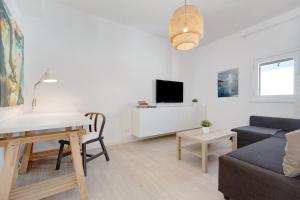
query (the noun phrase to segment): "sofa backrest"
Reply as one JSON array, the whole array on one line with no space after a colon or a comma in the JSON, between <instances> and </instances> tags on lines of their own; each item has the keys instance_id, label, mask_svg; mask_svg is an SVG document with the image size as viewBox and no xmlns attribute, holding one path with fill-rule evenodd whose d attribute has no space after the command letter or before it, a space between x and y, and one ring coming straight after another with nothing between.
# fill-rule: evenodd
<instances>
[{"instance_id":1,"label":"sofa backrest","mask_svg":"<svg viewBox=\"0 0 300 200\"><path fill-rule=\"evenodd\" d=\"M300 129L300 119L281 118L272 117L256 116L250 116L250 126L254 126L263 127L269 128L280 129L284 131L289 132L299 129Z\"/></svg>"}]
</instances>

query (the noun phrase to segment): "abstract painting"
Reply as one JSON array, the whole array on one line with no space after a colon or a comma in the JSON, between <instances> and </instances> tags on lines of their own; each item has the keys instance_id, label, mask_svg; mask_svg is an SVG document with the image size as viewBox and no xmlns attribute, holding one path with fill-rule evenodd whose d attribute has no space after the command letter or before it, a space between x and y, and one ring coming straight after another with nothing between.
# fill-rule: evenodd
<instances>
[{"instance_id":1,"label":"abstract painting","mask_svg":"<svg viewBox=\"0 0 300 200\"><path fill-rule=\"evenodd\" d=\"M12 17L10 12L7 6L3 0L0 0L0 107L6 107L20 105L24 103L23 91L24 83L24 38L22 33L16 22Z\"/></svg>"},{"instance_id":2,"label":"abstract painting","mask_svg":"<svg viewBox=\"0 0 300 200\"><path fill-rule=\"evenodd\" d=\"M239 74L238 69L233 69L229 70L221 72L218 73L218 97L237 97L238 95L238 78Z\"/></svg>"}]
</instances>

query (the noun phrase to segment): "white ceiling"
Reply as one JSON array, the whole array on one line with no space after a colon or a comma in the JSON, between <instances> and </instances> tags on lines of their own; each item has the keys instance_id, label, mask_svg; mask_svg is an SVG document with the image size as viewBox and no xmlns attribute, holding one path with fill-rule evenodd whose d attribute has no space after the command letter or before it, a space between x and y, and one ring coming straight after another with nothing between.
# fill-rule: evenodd
<instances>
[{"instance_id":1,"label":"white ceiling","mask_svg":"<svg viewBox=\"0 0 300 200\"><path fill-rule=\"evenodd\" d=\"M283 13L300 6L300 0L187 0L188 4L194 4L199 7L204 16L205 22L205 37L203 43L201 44L210 42L248 27ZM130 26L165 37L167 37L168 23L172 15L173 11L184 3L184 0L58 0L59 2L79 9L91 14L97 15L110 20Z\"/></svg>"}]
</instances>

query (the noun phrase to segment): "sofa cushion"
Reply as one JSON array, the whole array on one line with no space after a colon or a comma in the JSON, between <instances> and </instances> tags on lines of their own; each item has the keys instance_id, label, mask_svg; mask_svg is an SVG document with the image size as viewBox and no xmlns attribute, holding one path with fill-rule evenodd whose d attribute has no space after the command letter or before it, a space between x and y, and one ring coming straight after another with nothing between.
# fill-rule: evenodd
<instances>
[{"instance_id":1,"label":"sofa cushion","mask_svg":"<svg viewBox=\"0 0 300 200\"><path fill-rule=\"evenodd\" d=\"M286 135L287 142L285 152L286 153L284 157L283 166L283 170L285 175L289 177L294 177L300 175L300 130L296 130L298 131L294 131L287 134Z\"/></svg>"},{"instance_id":2,"label":"sofa cushion","mask_svg":"<svg viewBox=\"0 0 300 200\"><path fill-rule=\"evenodd\" d=\"M283 158L285 154L285 150L286 140L280 138L272 137L261 141L241 148L236 151L229 153L228 155L235 158L254 165L270 170L277 173L283 174L283 169L282 165L283 161Z\"/></svg>"}]
</instances>

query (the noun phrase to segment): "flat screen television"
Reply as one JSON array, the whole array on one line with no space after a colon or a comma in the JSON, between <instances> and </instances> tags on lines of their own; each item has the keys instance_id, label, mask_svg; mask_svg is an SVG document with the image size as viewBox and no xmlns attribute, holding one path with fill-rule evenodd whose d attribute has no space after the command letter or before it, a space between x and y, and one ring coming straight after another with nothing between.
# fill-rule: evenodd
<instances>
[{"instance_id":1,"label":"flat screen television","mask_svg":"<svg viewBox=\"0 0 300 200\"><path fill-rule=\"evenodd\" d=\"M179 82L162 80L156 80L156 103L182 103L183 101L183 92L184 84L183 82Z\"/></svg>"}]
</instances>

